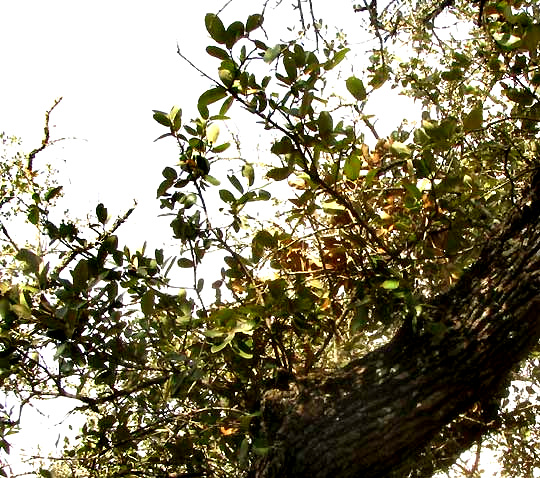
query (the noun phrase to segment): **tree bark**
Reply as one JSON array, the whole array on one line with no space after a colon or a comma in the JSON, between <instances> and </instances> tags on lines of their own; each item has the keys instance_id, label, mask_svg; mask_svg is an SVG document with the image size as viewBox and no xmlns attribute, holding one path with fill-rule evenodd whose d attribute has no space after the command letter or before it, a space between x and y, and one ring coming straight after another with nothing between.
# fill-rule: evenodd
<instances>
[{"instance_id":1,"label":"tree bark","mask_svg":"<svg viewBox=\"0 0 540 478\"><path fill-rule=\"evenodd\" d=\"M435 298L428 306L431 316L426 318L421 331L416 333L404 326L389 343L344 368L326 376L309 377L296 381L288 391L270 390L264 397L262 422L272 448L256 464L250 475L259 478L320 478L385 477L404 470L447 425L467 410L485 406L501 387L509 373L538 341L540 334L540 174L537 171L520 206L492 236L477 261L450 291Z\"/></svg>"}]
</instances>

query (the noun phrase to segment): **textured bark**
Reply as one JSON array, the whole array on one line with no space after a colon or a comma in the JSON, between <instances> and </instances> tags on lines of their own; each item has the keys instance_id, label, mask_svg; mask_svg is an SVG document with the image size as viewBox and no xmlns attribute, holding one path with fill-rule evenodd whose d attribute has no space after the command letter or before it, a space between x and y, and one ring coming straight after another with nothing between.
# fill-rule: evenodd
<instances>
[{"instance_id":1,"label":"textured bark","mask_svg":"<svg viewBox=\"0 0 540 478\"><path fill-rule=\"evenodd\" d=\"M524 357L540 336L540 174L536 174L529 191L521 206L491 238L478 260L449 292L436 298L431 304L432 312L420 334L404 328L385 346L327 376L306 378L294 383L288 391L268 391L263 404L263 424L273 448L256 465L250 474L258 478L318 478L383 477L402 472L448 424L462 413L475 407L483 407L500 388L510 372ZM437 324L438 335L428 332L435 330L430 324Z\"/></svg>"}]
</instances>

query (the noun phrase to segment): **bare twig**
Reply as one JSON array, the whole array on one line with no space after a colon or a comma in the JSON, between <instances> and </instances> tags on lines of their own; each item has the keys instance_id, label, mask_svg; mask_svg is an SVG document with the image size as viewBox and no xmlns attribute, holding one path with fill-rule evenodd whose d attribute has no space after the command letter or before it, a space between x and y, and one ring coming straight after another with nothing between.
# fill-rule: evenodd
<instances>
[{"instance_id":1,"label":"bare twig","mask_svg":"<svg viewBox=\"0 0 540 478\"><path fill-rule=\"evenodd\" d=\"M36 148L28 155L27 170L32 172L33 168L33 161L38 153L44 150L50 143L50 134L49 123L50 115L54 109L60 102L63 98L61 97L56 99L52 107L46 112L45 116L44 137L40 146Z\"/></svg>"}]
</instances>

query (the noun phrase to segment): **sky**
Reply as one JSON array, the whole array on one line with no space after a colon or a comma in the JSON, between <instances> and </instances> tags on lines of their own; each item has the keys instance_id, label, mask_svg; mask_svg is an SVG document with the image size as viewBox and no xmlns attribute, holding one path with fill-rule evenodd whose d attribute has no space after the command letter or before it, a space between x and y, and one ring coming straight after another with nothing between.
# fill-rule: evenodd
<instances>
[{"instance_id":1,"label":"sky","mask_svg":"<svg viewBox=\"0 0 540 478\"><path fill-rule=\"evenodd\" d=\"M204 14L221 10L228 0L183 1L179 0L131 1L122 0L85 2L73 0L5 0L0 18L0 43L2 47L2 79L0 85L0 131L22 138L26 152L41 144L45 113L59 96L64 98L51 115L51 140L64 139L36 157L35 168L48 161L58 170L65 194L63 205L76 217L84 217L100 202L104 202L112 215L120 215L137 201L138 207L129 222L122 228L125 236L142 243L149 231L154 232L151 238L158 247L170 233L166 222L154 222L159 210L155 194L164 167L175 163L177 152L173 141L153 141L165 130L152 119L152 109L167 111L177 103L184 111L184 120L195 117L197 97L211 85L177 55L177 47L196 64L211 74L218 64L203 51L210 41L204 26ZM45 450L56 441L59 431L50 424L60 422L67 407L62 403L60 415L57 406L40 406L42 413L53 417L48 422L38 413L29 413L23 417L23 425L32 429L31 434L18 436L27 449L40 443ZM330 2L313 2L325 10L316 11L329 23L357 22L356 17L342 13L351 11L351 0L334 0ZM220 15L226 23L259 12L262 2L255 0L232 0ZM392 114L387 120L396 125L410 105L395 96L390 103ZM297 19L292 13L272 22L273 11L268 9L267 25L280 26L286 34L285 17L291 24Z\"/></svg>"}]
</instances>

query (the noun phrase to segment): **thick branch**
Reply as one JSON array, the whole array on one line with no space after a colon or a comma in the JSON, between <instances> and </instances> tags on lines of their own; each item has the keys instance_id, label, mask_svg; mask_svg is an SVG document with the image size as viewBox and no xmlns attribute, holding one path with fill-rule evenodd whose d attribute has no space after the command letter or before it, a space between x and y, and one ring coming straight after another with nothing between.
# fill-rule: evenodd
<instances>
[{"instance_id":1,"label":"thick branch","mask_svg":"<svg viewBox=\"0 0 540 478\"><path fill-rule=\"evenodd\" d=\"M527 199L489 241L477 262L447 294L439 296L430 304L431 316L426 318L422 331L416 334L403 328L390 343L330 376L309 377L298 382L287 392L273 390L266 394L263 411L263 420L272 449L257 465L252 475L258 478L291 477L329 478L384 477L402 468L407 461L418 455L445 426L476 403L484 403L498 391L508 374L537 342L540 336L540 173L537 173Z\"/></svg>"}]
</instances>

